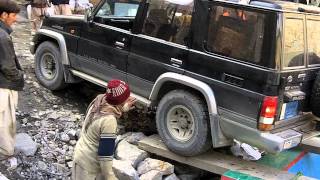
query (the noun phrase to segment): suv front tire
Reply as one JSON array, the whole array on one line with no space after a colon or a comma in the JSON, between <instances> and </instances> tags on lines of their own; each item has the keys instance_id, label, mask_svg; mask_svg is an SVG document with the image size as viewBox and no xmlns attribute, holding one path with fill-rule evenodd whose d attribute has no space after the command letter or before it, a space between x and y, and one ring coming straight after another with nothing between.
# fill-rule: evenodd
<instances>
[{"instance_id":1,"label":"suv front tire","mask_svg":"<svg viewBox=\"0 0 320 180\"><path fill-rule=\"evenodd\" d=\"M170 150L178 154L186 156L192 156L200 154L206 151L210 148L211 144L211 139L209 125L209 116L206 104L200 97L192 93L188 92L184 90L173 90L164 96L161 100L158 106L156 116L156 121L158 132L163 141L167 146Z\"/></svg>"},{"instance_id":2,"label":"suv front tire","mask_svg":"<svg viewBox=\"0 0 320 180\"><path fill-rule=\"evenodd\" d=\"M51 90L58 90L63 89L66 85L66 84L64 80L64 75L63 66L60 60L61 55L57 45L52 42L48 41L44 41L46 42L41 43L37 49L35 55L35 73L38 80L43 86Z\"/></svg>"}]
</instances>

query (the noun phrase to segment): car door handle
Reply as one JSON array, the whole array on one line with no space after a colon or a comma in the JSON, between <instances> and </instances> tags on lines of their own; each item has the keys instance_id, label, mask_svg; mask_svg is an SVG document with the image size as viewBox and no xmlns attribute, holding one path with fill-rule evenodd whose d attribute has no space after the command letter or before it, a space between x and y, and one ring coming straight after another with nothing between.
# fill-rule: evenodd
<instances>
[{"instance_id":1,"label":"car door handle","mask_svg":"<svg viewBox=\"0 0 320 180\"><path fill-rule=\"evenodd\" d=\"M116 41L115 44L115 46L123 48L125 47L125 44L122 42Z\"/></svg>"},{"instance_id":2,"label":"car door handle","mask_svg":"<svg viewBox=\"0 0 320 180\"><path fill-rule=\"evenodd\" d=\"M122 19L110 19L111 22L115 22L128 23L130 22L130 20Z\"/></svg>"},{"instance_id":3,"label":"car door handle","mask_svg":"<svg viewBox=\"0 0 320 180\"><path fill-rule=\"evenodd\" d=\"M173 64L182 65L183 61L175 58L171 58L171 61Z\"/></svg>"}]
</instances>

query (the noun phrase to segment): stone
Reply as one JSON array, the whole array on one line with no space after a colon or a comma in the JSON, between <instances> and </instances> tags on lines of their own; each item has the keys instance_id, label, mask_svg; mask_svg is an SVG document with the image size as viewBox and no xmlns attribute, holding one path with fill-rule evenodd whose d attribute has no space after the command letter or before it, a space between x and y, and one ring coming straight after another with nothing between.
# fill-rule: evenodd
<instances>
[{"instance_id":1,"label":"stone","mask_svg":"<svg viewBox=\"0 0 320 180\"><path fill-rule=\"evenodd\" d=\"M38 127L42 126L41 125L41 122L40 121L36 121L34 125Z\"/></svg>"},{"instance_id":2,"label":"stone","mask_svg":"<svg viewBox=\"0 0 320 180\"><path fill-rule=\"evenodd\" d=\"M150 171L155 170L159 171L163 174L161 175L169 175L174 173L174 166L171 164L170 163L159 160L154 159L150 158L146 158L144 161L139 164L137 169L139 174L144 174Z\"/></svg>"},{"instance_id":3,"label":"stone","mask_svg":"<svg viewBox=\"0 0 320 180\"><path fill-rule=\"evenodd\" d=\"M64 145L61 147L65 150L68 150L69 148L69 146L68 145Z\"/></svg>"},{"instance_id":4,"label":"stone","mask_svg":"<svg viewBox=\"0 0 320 180\"><path fill-rule=\"evenodd\" d=\"M73 116L74 120L81 120L81 118L82 116L78 114L77 114Z\"/></svg>"},{"instance_id":5,"label":"stone","mask_svg":"<svg viewBox=\"0 0 320 180\"><path fill-rule=\"evenodd\" d=\"M37 166L39 170L45 171L48 167L46 163L42 161L38 161L38 162Z\"/></svg>"},{"instance_id":6,"label":"stone","mask_svg":"<svg viewBox=\"0 0 320 180\"><path fill-rule=\"evenodd\" d=\"M128 132L124 134L122 134L117 136L116 141L115 140L116 145L126 138L132 134L132 132Z\"/></svg>"},{"instance_id":7,"label":"stone","mask_svg":"<svg viewBox=\"0 0 320 180\"><path fill-rule=\"evenodd\" d=\"M66 134L64 133L60 135L60 140L64 142L69 142L70 141L70 137Z\"/></svg>"},{"instance_id":8,"label":"stone","mask_svg":"<svg viewBox=\"0 0 320 180\"><path fill-rule=\"evenodd\" d=\"M73 166L73 162L72 161L68 161L70 162L67 162L67 166L70 168L74 167ZM172 178L172 180L173 180L173 179Z\"/></svg>"},{"instance_id":9,"label":"stone","mask_svg":"<svg viewBox=\"0 0 320 180\"><path fill-rule=\"evenodd\" d=\"M46 114L46 111L41 111L37 113L39 114L37 115L42 116Z\"/></svg>"},{"instance_id":10,"label":"stone","mask_svg":"<svg viewBox=\"0 0 320 180\"><path fill-rule=\"evenodd\" d=\"M61 117L60 115L54 112L50 113L47 117L48 119L52 119L55 120Z\"/></svg>"},{"instance_id":11,"label":"stone","mask_svg":"<svg viewBox=\"0 0 320 180\"><path fill-rule=\"evenodd\" d=\"M72 129L67 132L67 133L70 138L70 139L75 140L76 139L76 135L77 131Z\"/></svg>"},{"instance_id":12,"label":"stone","mask_svg":"<svg viewBox=\"0 0 320 180\"><path fill-rule=\"evenodd\" d=\"M56 134L55 131L47 131L47 133L51 135L55 135Z\"/></svg>"},{"instance_id":13,"label":"stone","mask_svg":"<svg viewBox=\"0 0 320 180\"><path fill-rule=\"evenodd\" d=\"M75 140L70 140L69 144L70 143L72 145L76 145L77 141Z\"/></svg>"},{"instance_id":14,"label":"stone","mask_svg":"<svg viewBox=\"0 0 320 180\"><path fill-rule=\"evenodd\" d=\"M24 124L28 123L28 119L27 118L23 118L22 121L23 125Z\"/></svg>"},{"instance_id":15,"label":"stone","mask_svg":"<svg viewBox=\"0 0 320 180\"><path fill-rule=\"evenodd\" d=\"M33 85L33 86L37 88L38 90L40 87L40 85L36 82L34 80Z\"/></svg>"},{"instance_id":16,"label":"stone","mask_svg":"<svg viewBox=\"0 0 320 180\"><path fill-rule=\"evenodd\" d=\"M173 173L173 174L170 175L163 178L165 179L162 180L181 180L176 176L177 175Z\"/></svg>"},{"instance_id":17,"label":"stone","mask_svg":"<svg viewBox=\"0 0 320 180\"><path fill-rule=\"evenodd\" d=\"M141 132L133 132L132 134L125 138L126 141L132 144L137 145L138 145L138 142L144 138L147 137Z\"/></svg>"},{"instance_id":18,"label":"stone","mask_svg":"<svg viewBox=\"0 0 320 180\"><path fill-rule=\"evenodd\" d=\"M116 159L121 160L126 160L131 161L131 165L135 168L138 164L149 156L147 152L143 150L141 150L136 146L129 143L127 141L123 140L118 145L115 154Z\"/></svg>"},{"instance_id":19,"label":"stone","mask_svg":"<svg viewBox=\"0 0 320 180\"><path fill-rule=\"evenodd\" d=\"M70 156L65 156L65 161L72 161L72 157Z\"/></svg>"},{"instance_id":20,"label":"stone","mask_svg":"<svg viewBox=\"0 0 320 180\"><path fill-rule=\"evenodd\" d=\"M29 135L25 133L20 133L16 135L16 140L15 149L18 153L21 152L27 156L32 156L36 153L38 146L37 148L37 143L35 143Z\"/></svg>"},{"instance_id":21,"label":"stone","mask_svg":"<svg viewBox=\"0 0 320 180\"><path fill-rule=\"evenodd\" d=\"M9 180L9 179L0 172L0 180Z\"/></svg>"},{"instance_id":22,"label":"stone","mask_svg":"<svg viewBox=\"0 0 320 180\"><path fill-rule=\"evenodd\" d=\"M163 174L159 171L155 170L152 170L148 172L144 174L143 173L140 177L140 180L162 180L162 178Z\"/></svg>"},{"instance_id":23,"label":"stone","mask_svg":"<svg viewBox=\"0 0 320 180\"><path fill-rule=\"evenodd\" d=\"M137 171L132 167L131 162L132 161L125 161L117 160L113 160L113 170L116 176L119 180L139 180L139 177Z\"/></svg>"},{"instance_id":24,"label":"stone","mask_svg":"<svg viewBox=\"0 0 320 180\"><path fill-rule=\"evenodd\" d=\"M76 134L77 139L79 139L81 135L81 129L77 129Z\"/></svg>"},{"instance_id":25,"label":"stone","mask_svg":"<svg viewBox=\"0 0 320 180\"><path fill-rule=\"evenodd\" d=\"M65 173L69 171L69 169L63 165L58 163L54 163L52 164L57 173Z\"/></svg>"}]
</instances>

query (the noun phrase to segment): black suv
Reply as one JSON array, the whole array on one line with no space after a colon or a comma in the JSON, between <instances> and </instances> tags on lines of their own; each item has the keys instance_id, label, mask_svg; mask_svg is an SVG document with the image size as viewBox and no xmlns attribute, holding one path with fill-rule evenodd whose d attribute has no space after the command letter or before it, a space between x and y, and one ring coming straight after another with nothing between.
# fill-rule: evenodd
<instances>
[{"instance_id":1,"label":"black suv","mask_svg":"<svg viewBox=\"0 0 320 180\"><path fill-rule=\"evenodd\" d=\"M319 126L316 116L320 116L320 78L317 74L320 68L320 27L319 8L294 3L277 1L255 0L246 5L228 1L196 0L103 0L92 10L87 10L86 16L52 16L45 19L41 28L35 36L31 50L35 55L35 67L36 75L41 84L51 90L60 90L68 83L75 83L80 78L105 87L109 79L118 78L128 82L135 97L145 105L156 109L156 120L158 132L169 149L182 155L191 156L204 152L211 147L216 148L230 145L235 139L274 153L296 146L303 140L319 134L315 129Z\"/></svg>"}]
</instances>

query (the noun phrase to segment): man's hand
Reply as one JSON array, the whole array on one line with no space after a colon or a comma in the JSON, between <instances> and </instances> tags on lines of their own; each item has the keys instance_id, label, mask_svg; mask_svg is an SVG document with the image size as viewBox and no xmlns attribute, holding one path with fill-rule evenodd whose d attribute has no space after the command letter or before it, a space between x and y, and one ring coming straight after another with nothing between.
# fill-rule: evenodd
<instances>
[{"instance_id":1,"label":"man's hand","mask_svg":"<svg viewBox=\"0 0 320 180\"><path fill-rule=\"evenodd\" d=\"M128 105L130 109L133 109L135 107L133 105L135 104L137 100L136 99L136 98L130 96L127 100Z\"/></svg>"},{"instance_id":2,"label":"man's hand","mask_svg":"<svg viewBox=\"0 0 320 180\"><path fill-rule=\"evenodd\" d=\"M125 112L127 112L135 108L134 106L133 106L136 101L136 98L132 97L129 97L124 103L122 107L122 111Z\"/></svg>"}]
</instances>

